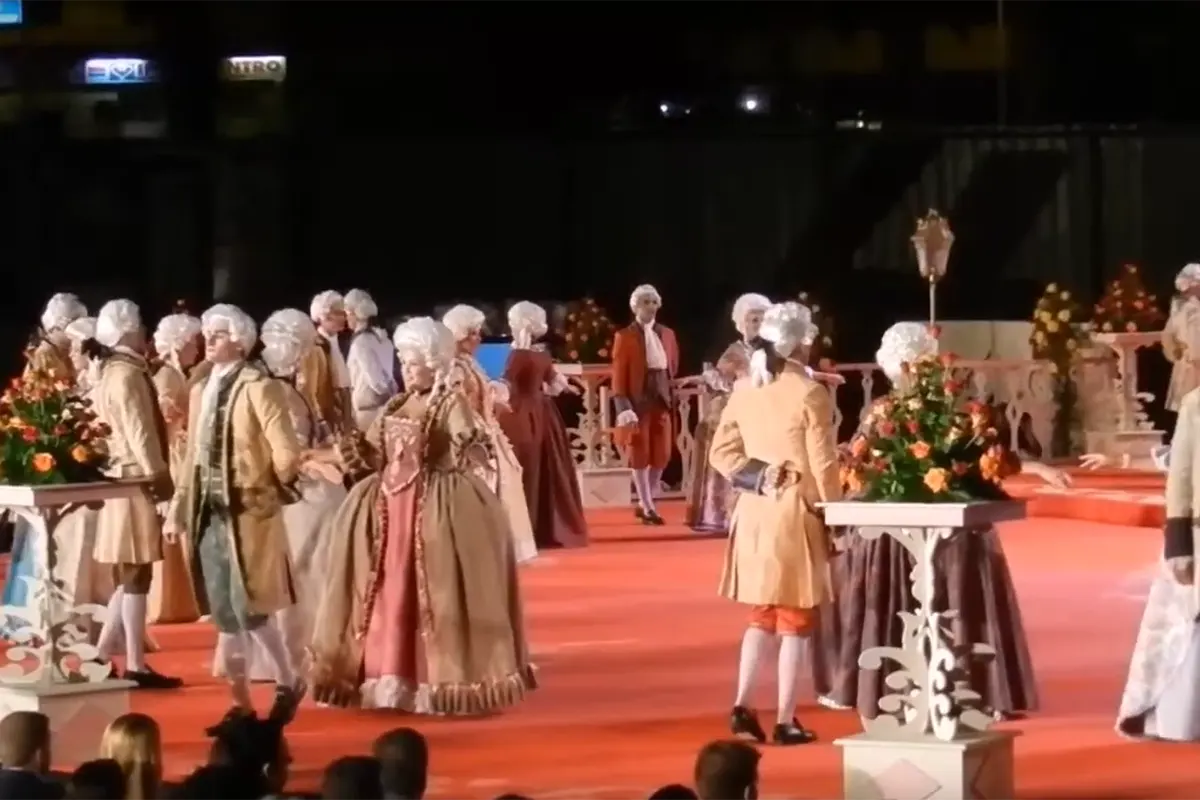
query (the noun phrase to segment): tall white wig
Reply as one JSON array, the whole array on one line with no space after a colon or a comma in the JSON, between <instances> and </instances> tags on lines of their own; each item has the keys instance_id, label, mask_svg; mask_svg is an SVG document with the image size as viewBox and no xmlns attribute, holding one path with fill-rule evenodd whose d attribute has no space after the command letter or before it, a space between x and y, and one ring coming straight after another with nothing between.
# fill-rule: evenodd
<instances>
[{"instance_id":1,"label":"tall white wig","mask_svg":"<svg viewBox=\"0 0 1200 800\"><path fill-rule=\"evenodd\" d=\"M187 313L175 313L161 319L153 335L154 346L160 356L168 358L179 353L187 344L201 333L201 320Z\"/></svg>"},{"instance_id":2,"label":"tall white wig","mask_svg":"<svg viewBox=\"0 0 1200 800\"><path fill-rule=\"evenodd\" d=\"M1180 270L1175 279L1175 286L1178 292L1183 293L1200 283L1200 264L1194 263L1189 263Z\"/></svg>"},{"instance_id":3,"label":"tall white wig","mask_svg":"<svg viewBox=\"0 0 1200 800\"><path fill-rule=\"evenodd\" d=\"M765 311L759 334L764 339L771 344L772 349L781 357L789 359L799 348L809 346L814 342L819 332L818 327L813 323L810 309L796 301L770 305ZM751 358L751 377L756 386L771 382L773 376L768 368L767 355L763 350L757 350Z\"/></svg>"},{"instance_id":4,"label":"tall white wig","mask_svg":"<svg viewBox=\"0 0 1200 800\"><path fill-rule=\"evenodd\" d=\"M514 347L527 348L531 346L534 340L546 334L548 330L547 315L545 309L538 305L529 301L519 301L511 306L507 314L508 323L513 335Z\"/></svg>"},{"instance_id":5,"label":"tall white wig","mask_svg":"<svg viewBox=\"0 0 1200 800\"><path fill-rule=\"evenodd\" d=\"M95 338L97 318L85 316L75 319L66 325L63 331L71 342L79 344L89 339Z\"/></svg>"},{"instance_id":6,"label":"tall white wig","mask_svg":"<svg viewBox=\"0 0 1200 800\"><path fill-rule=\"evenodd\" d=\"M262 358L268 369L277 376L289 376L295 373L304 355L316 342L317 330L309 316L299 309L288 308L274 312L263 324L260 335L263 346L262 351Z\"/></svg>"},{"instance_id":7,"label":"tall white wig","mask_svg":"<svg viewBox=\"0 0 1200 800\"><path fill-rule=\"evenodd\" d=\"M631 294L629 303L631 310L635 310L639 302L644 298L649 298L655 300L661 309L662 303L662 297L653 285L643 284L635 288Z\"/></svg>"},{"instance_id":8,"label":"tall white wig","mask_svg":"<svg viewBox=\"0 0 1200 800\"><path fill-rule=\"evenodd\" d=\"M393 343L402 360L405 356L415 356L437 373L444 373L450 368L456 353L456 338L448 326L430 317L416 317L403 323L396 328L393 337Z\"/></svg>"},{"instance_id":9,"label":"tall white wig","mask_svg":"<svg viewBox=\"0 0 1200 800\"><path fill-rule=\"evenodd\" d=\"M351 289L345 296L343 302L346 311L352 313L361 320L373 319L378 313L377 305L369 293L360 289Z\"/></svg>"},{"instance_id":10,"label":"tall white wig","mask_svg":"<svg viewBox=\"0 0 1200 800\"><path fill-rule=\"evenodd\" d=\"M754 293L747 293L738 297L733 304L731 316L735 329L744 335L746 317L753 312L765 312L772 305L770 300L765 295Z\"/></svg>"},{"instance_id":11,"label":"tall white wig","mask_svg":"<svg viewBox=\"0 0 1200 800\"><path fill-rule=\"evenodd\" d=\"M140 330L142 325L139 307L133 301L126 299L118 299L107 302L100 310L96 319L96 328L94 337L100 344L111 347L117 345L123 337L134 333Z\"/></svg>"},{"instance_id":12,"label":"tall white wig","mask_svg":"<svg viewBox=\"0 0 1200 800\"><path fill-rule=\"evenodd\" d=\"M466 304L458 304L449 309L442 317L442 322L452 333L456 341L461 341L475 332L482 330L486 320L484 312L477 308Z\"/></svg>"},{"instance_id":13,"label":"tall white wig","mask_svg":"<svg viewBox=\"0 0 1200 800\"><path fill-rule=\"evenodd\" d=\"M50 298L40 318L41 326L46 332L62 331L74 320L87 316L88 312L86 308L76 295L69 293L57 293Z\"/></svg>"},{"instance_id":14,"label":"tall white wig","mask_svg":"<svg viewBox=\"0 0 1200 800\"><path fill-rule=\"evenodd\" d=\"M319 323L332 313L344 309L344 298L338 291L328 290L315 295L310 304L310 316L313 321Z\"/></svg>"},{"instance_id":15,"label":"tall white wig","mask_svg":"<svg viewBox=\"0 0 1200 800\"><path fill-rule=\"evenodd\" d=\"M901 322L893 325L884 332L875 360L887 378L894 383L902 376L904 364L911 363L923 357L938 354L938 342L925 323L911 322Z\"/></svg>"},{"instance_id":16,"label":"tall white wig","mask_svg":"<svg viewBox=\"0 0 1200 800\"><path fill-rule=\"evenodd\" d=\"M217 304L205 311L201 318L202 332L206 339L217 333L225 332L234 344L238 345L244 353L250 353L257 341L257 327L253 319L238 307L230 304Z\"/></svg>"}]
</instances>

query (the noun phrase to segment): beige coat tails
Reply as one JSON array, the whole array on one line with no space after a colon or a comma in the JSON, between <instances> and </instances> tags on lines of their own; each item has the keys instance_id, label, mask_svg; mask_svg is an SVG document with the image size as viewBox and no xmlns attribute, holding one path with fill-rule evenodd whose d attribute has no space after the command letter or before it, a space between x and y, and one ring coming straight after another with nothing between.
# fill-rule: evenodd
<instances>
[{"instance_id":1,"label":"beige coat tails","mask_svg":"<svg viewBox=\"0 0 1200 800\"><path fill-rule=\"evenodd\" d=\"M709 458L712 467L732 482L737 493L720 590L723 596L742 603L807 609L818 606L828 598L827 560L830 547L828 532L815 504L841 499L831 396L823 386L804 375L786 372L764 387L738 386L731 395L713 437ZM784 467L794 481L780 492L761 493L759 488L768 467Z\"/></svg>"}]
</instances>

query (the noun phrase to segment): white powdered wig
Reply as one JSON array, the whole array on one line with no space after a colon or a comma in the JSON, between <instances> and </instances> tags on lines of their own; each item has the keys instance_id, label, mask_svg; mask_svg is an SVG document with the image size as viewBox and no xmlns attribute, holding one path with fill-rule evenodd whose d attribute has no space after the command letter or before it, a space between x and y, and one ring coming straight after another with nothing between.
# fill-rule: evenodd
<instances>
[{"instance_id":1,"label":"white powdered wig","mask_svg":"<svg viewBox=\"0 0 1200 800\"><path fill-rule=\"evenodd\" d=\"M231 341L239 346L247 354L257 342L257 327L253 319L238 307L230 304L217 304L205 311L201 318L202 332L206 339L216 333L223 332L227 333Z\"/></svg>"},{"instance_id":2,"label":"white powdered wig","mask_svg":"<svg viewBox=\"0 0 1200 800\"><path fill-rule=\"evenodd\" d=\"M662 297L653 285L643 284L635 288L631 294L629 303L631 310L635 309L642 298L651 298L655 300L661 309L662 303Z\"/></svg>"},{"instance_id":3,"label":"white powdered wig","mask_svg":"<svg viewBox=\"0 0 1200 800\"><path fill-rule=\"evenodd\" d=\"M343 304L346 311L352 313L360 320L367 320L374 317L379 313L377 305L369 293L360 289L351 289L344 297Z\"/></svg>"},{"instance_id":4,"label":"white powdered wig","mask_svg":"<svg viewBox=\"0 0 1200 800\"><path fill-rule=\"evenodd\" d=\"M797 302L787 302L772 305L764 311L763 321L759 333L760 337L771 343L773 350L781 357L789 360L799 347L811 346L820 331L813 322L811 312L807 307ZM767 353L759 348L751 357L750 372L753 385L761 386L771 382L773 376L768 368Z\"/></svg>"},{"instance_id":5,"label":"white powdered wig","mask_svg":"<svg viewBox=\"0 0 1200 800\"><path fill-rule=\"evenodd\" d=\"M393 335L393 343L402 360L405 355L415 355L438 374L448 370L456 354L456 338L448 326L430 317L416 317L405 322L398 326Z\"/></svg>"},{"instance_id":6,"label":"white powdered wig","mask_svg":"<svg viewBox=\"0 0 1200 800\"><path fill-rule=\"evenodd\" d=\"M139 307L133 301L126 299L118 299L107 302L100 310L96 319L95 340L101 344L110 347L116 346L123 337L139 331L142 325Z\"/></svg>"},{"instance_id":7,"label":"white powdered wig","mask_svg":"<svg viewBox=\"0 0 1200 800\"><path fill-rule=\"evenodd\" d=\"M88 312L86 308L76 295L69 293L56 293L48 302L40 318L41 326L45 332L62 331L74 320L87 316Z\"/></svg>"},{"instance_id":8,"label":"white powdered wig","mask_svg":"<svg viewBox=\"0 0 1200 800\"><path fill-rule=\"evenodd\" d=\"M318 323L331 313L344 309L344 298L338 291L328 290L315 295L310 304L310 316L313 321Z\"/></svg>"},{"instance_id":9,"label":"white powdered wig","mask_svg":"<svg viewBox=\"0 0 1200 800\"><path fill-rule=\"evenodd\" d=\"M927 324L915 322L901 322L893 325L884 332L875 360L887 378L894 383L903 375L903 365L913 362L923 357L938 354L938 340L931 332Z\"/></svg>"},{"instance_id":10,"label":"white powdered wig","mask_svg":"<svg viewBox=\"0 0 1200 800\"><path fill-rule=\"evenodd\" d=\"M201 323L200 319L189 314L181 313L175 313L161 319L154 333L153 338L155 349L161 357L169 357L178 354L188 343L201 333Z\"/></svg>"},{"instance_id":11,"label":"white powdered wig","mask_svg":"<svg viewBox=\"0 0 1200 800\"><path fill-rule=\"evenodd\" d=\"M276 376L285 377L295 373L304 355L316 342L317 330L309 315L298 309L288 308L274 312L263 324L260 335L263 346L262 358L268 369Z\"/></svg>"},{"instance_id":12,"label":"white powdered wig","mask_svg":"<svg viewBox=\"0 0 1200 800\"><path fill-rule=\"evenodd\" d=\"M1195 263L1191 263L1184 266L1177 275L1175 279L1175 286L1178 292L1183 293L1200 283L1200 264Z\"/></svg>"},{"instance_id":13,"label":"white powdered wig","mask_svg":"<svg viewBox=\"0 0 1200 800\"><path fill-rule=\"evenodd\" d=\"M731 314L731 318L736 330L743 334L745 333L745 319L751 313L760 311L765 312L772 304L769 298L761 294L753 293L747 293L738 297L734 303Z\"/></svg>"},{"instance_id":14,"label":"white powdered wig","mask_svg":"<svg viewBox=\"0 0 1200 800\"><path fill-rule=\"evenodd\" d=\"M485 314L478 308L464 304L458 304L449 309L442 318L442 324L451 331L456 341L461 341L475 332L482 330L486 320Z\"/></svg>"},{"instance_id":15,"label":"white powdered wig","mask_svg":"<svg viewBox=\"0 0 1200 800\"><path fill-rule=\"evenodd\" d=\"M546 334L548 330L547 315L545 309L538 305L529 301L519 301L511 306L507 314L508 323L513 335L513 343L516 348L528 348L532 346L534 340Z\"/></svg>"},{"instance_id":16,"label":"white powdered wig","mask_svg":"<svg viewBox=\"0 0 1200 800\"><path fill-rule=\"evenodd\" d=\"M79 344L89 339L95 338L97 318L84 316L76 319L65 326L63 331L70 341L74 343Z\"/></svg>"}]
</instances>

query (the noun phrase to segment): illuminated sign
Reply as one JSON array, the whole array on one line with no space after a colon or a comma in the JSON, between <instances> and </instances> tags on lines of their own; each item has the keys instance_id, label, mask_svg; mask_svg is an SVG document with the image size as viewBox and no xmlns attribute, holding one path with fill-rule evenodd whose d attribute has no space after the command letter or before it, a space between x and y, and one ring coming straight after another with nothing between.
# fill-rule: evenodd
<instances>
[{"instance_id":1,"label":"illuminated sign","mask_svg":"<svg viewBox=\"0 0 1200 800\"><path fill-rule=\"evenodd\" d=\"M277 55L261 55L259 56L236 56L225 59L223 72L226 79L233 81L268 81L281 82L286 78L287 66L287 60L285 56Z\"/></svg>"},{"instance_id":2,"label":"illuminated sign","mask_svg":"<svg viewBox=\"0 0 1200 800\"><path fill-rule=\"evenodd\" d=\"M23 11L22 0L0 0L0 25L20 25L23 21Z\"/></svg>"},{"instance_id":3,"label":"illuminated sign","mask_svg":"<svg viewBox=\"0 0 1200 800\"><path fill-rule=\"evenodd\" d=\"M133 85L153 82L150 63L146 59L134 58L93 58L87 60L84 65L83 82L88 85Z\"/></svg>"}]
</instances>

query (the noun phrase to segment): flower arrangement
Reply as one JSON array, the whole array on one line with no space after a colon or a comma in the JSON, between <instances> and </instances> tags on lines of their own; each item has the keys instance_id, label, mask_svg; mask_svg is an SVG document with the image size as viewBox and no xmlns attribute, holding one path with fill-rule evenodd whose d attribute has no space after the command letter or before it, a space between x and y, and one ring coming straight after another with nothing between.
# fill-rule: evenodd
<instances>
[{"instance_id":1,"label":"flower arrangement","mask_svg":"<svg viewBox=\"0 0 1200 800\"><path fill-rule=\"evenodd\" d=\"M1094 308L1094 329L1105 333L1118 332L1152 331L1160 329L1165 316L1158 307L1156 295L1146 293L1137 265L1124 264L1117 278L1111 281L1103 297Z\"/></svg>"},{"instance_id":2,"label":"flower arrangement","mask_svg":"<svg viewBox=\"0 0 1200 800\"><path fill-rule=\"evenodd\" d=\"M569 304L565 315L562 329L558 331L559 351L556 355L559 361L578 363L598 363L607 361L611 356L615 327L605 313L592 298L586 298Z\"/></svg>"},{"instance_id":3,"label":"flower arrangement","mask_svg":"<svg viewBox=\"0 0 1200 800\"><path fill-rule=\"evenodd\" d=\"M844 488L858 500L902 502L956 502L1009 499L1001 484L1005 478L1019 471L1019 458L1004 444L998 431L996 410L985 403L965 399L965 385L952 375L953 356L928 356L904 367L908 378L901 389L875 401L863 427L850 442L841 472Z\"/></svg>"},{"instance_id":4,"label":"flower arrangement","mask_svg":"<svg viewBox=\"0 0 1200 800\"><path fill-rule=\"evenodd\" d=\"M1067 372L1072 358L1083 338L1079 323L1079 307L1068 290L1061 289L1056 283L1050 283L1046 287L1035 308L1033 316L1033 328L1030 338L1034 358L1050 360L1054 372L1062 374Z\"/></svg>"},{"instance_id":5,"label":"flower arrangement","mask_svg":"<svg viewBox=\"0 0 1200 800\"><path fill-rule=\"evenodd\" d=\"M87 400L77 395L68 381L52 373L30 372L23 378L14 379L0 397L0 485L45 485L94 482L105 479L102 471L107 462L106 438L110 433L108 426L98 421Z\"/></svg>"},{"instance_id":6,"label":"flower arrangement","mask_svg":"<svg viewBox=\"0 0 1200 800\"><path fill-rule=\"evenodd\" d=\"M797 296L797 300L811 311L814 324L816 324L820 334L811 347L810 362L824 370L830 370L834 369L834 363L830 357L833 345L834 319L816 300L810 292L802 291Z\"/></svg>"}]
</instances>

